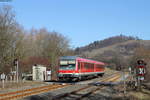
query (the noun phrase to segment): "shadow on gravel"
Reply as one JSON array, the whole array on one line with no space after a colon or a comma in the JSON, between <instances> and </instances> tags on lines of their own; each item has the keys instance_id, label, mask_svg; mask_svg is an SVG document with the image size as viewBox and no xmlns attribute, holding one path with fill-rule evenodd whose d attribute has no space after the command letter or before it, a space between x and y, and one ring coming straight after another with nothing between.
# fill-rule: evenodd
<instances>
[{"instance_id":1,"label":"shadow on gravel","mask_svg":"<svg viewBox=\"0 0 150 100\"><path fill-rule=\"evenodd\" d=\"M130 99L126 97L122 98L124 97L118 97L106 96L98 94L94 94L96 95L90 96L87 98L83 100L130 100Z\"/></svg>"},{"instance_id":2,"label":"shadow on gravel","mask_svg":"<svg viewBox=\"0 0 150 100\"><path fill-rule=\"evenodd\" d=\"M47 94L42 94L29 96L24 98L23 100L51 100L52 98L51 99L52 95L51 93L45 93Z\"/></svg>"},{"instance_id":3,"label":"shadow on gravel","mask_svg":"<svg viewBox=\"0 0 150 100\"><path fill-rule=\"evenodd\" d=\"M89 97L83 100L130 100L130 99L126 97L122 97L112 96L108 96L99 94L95 94L91 96L87 96ZM117 94L116 93L116 95L117 95Z\"/></svg>"},{"instance_id":4,"label":"shadow on gravel","mask_svg":"<svg viewBox=\"0 0 150 100\"><path fill-rule=\"evenodd\" d=\"M108 87L96 92L96 93L93 94L88 96L89 97L87 97L82 100L132 100L130 98L123 95L123 91L121 91L117 89L113 88L116 86L108 86Z\"/></svg>"}]
</instances>

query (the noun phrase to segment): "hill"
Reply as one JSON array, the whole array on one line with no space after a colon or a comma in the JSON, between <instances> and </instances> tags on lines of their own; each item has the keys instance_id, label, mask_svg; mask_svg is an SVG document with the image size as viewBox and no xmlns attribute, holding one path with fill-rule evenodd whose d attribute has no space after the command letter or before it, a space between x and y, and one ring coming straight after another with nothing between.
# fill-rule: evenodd
<instances>
[{"instance_id":1,"label":"hill","mask_svg":"<svg viewBox=\"0 0 150 100\"><path fill-rule=\"evenodd\" d=\"M112 64L112 66L116 66L115 67L129 64L129 61L134 54L135 50L140 47L145 48L150 48L150 40L142 40L136 37L126 36L122 35L117 36L112 37L99 41L95 41L86 46L78 48L76 48L76 54L86 58L89 58L94 59L99 61L103 61L107 63Z\"/></svg>"},{"instance_id":2,"label":"hill","mask_svg":"<svg viewBox=\"0 0 150 100\"><path fill-rule=\"evenodd\" d=\"M92 43L90 43L90 44L83 47L79 47L75 49L75 51L77 54L81 54L83 52L88 51L92 51L93 49L97 49L102 48L113 45L119 43L125 42L131 40L141 40L137 37L135 37L129 36L128 36L121 35L112 37L99 41L95 41Z\"/></svg>"}]
</instances>

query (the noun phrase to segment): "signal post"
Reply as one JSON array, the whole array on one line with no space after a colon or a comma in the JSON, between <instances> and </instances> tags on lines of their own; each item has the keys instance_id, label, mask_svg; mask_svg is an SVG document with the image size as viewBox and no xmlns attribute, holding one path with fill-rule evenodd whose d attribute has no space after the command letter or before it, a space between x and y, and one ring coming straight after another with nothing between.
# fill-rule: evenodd
<instances>
[{"instance_id":1,"label":"signal post","mask_svg":"<svg viewBox=\"0 0 150 100\"><path fill-rule=\"evenodd\" d=\"M146 64L143 60L139 60L137 61L136 70L136 85L138 90L142 90L141 89L142 84L145 79L146 69Z\"/></svg>"}]
</instances>

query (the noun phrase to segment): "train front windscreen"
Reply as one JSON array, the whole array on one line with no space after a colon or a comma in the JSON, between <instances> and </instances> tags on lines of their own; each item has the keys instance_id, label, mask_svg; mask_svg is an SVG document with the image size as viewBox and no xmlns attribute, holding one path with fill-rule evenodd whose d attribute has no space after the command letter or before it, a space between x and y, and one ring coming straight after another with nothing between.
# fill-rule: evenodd
<instances>
[{"instance_id":1,"label":"train front windscreen","mask_svg":"<svg viewBox=\"0 0 150 100\"><path fill-rule=\"evenodd\" d=\"M75 60L60 60L60 68L58 69L63 70L75 70L75 66L76 64Z\"/></svg>"}]
</instances>

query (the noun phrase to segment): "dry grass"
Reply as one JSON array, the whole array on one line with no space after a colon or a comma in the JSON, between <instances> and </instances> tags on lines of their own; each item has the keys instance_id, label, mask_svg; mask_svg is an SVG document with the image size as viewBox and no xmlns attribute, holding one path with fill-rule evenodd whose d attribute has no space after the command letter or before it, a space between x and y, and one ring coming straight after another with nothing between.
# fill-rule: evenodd
<instances>
[{"instance_id":1,"label":"dry grass","mask_svg":"<svg viewBox=\"0 0 150 100\"><path fill-rule=\"evenodd\" d=\"M145 89L144 89L140 92L135 91L129 92L129 95L134 98L136 98L136 100L150 100L150 91Z\"/></svg>"},{"instance_id":2,"label":"dry grass","mask_svg":"<svg viewBox=\"0 0 150 100\"><path fill-rule=\"evenodd\" d=\"M31 86L31 87L34 86L44 84L44 82L28 81L21 81L17 83L18 82L13 82L7 81L9 82L5 82L4 86L5 86L4 90L2 87L2 82L0 82L0 91L6 90L4 91L11 89L15 89L24 87Z\"/></svg>"}]
</instances>

